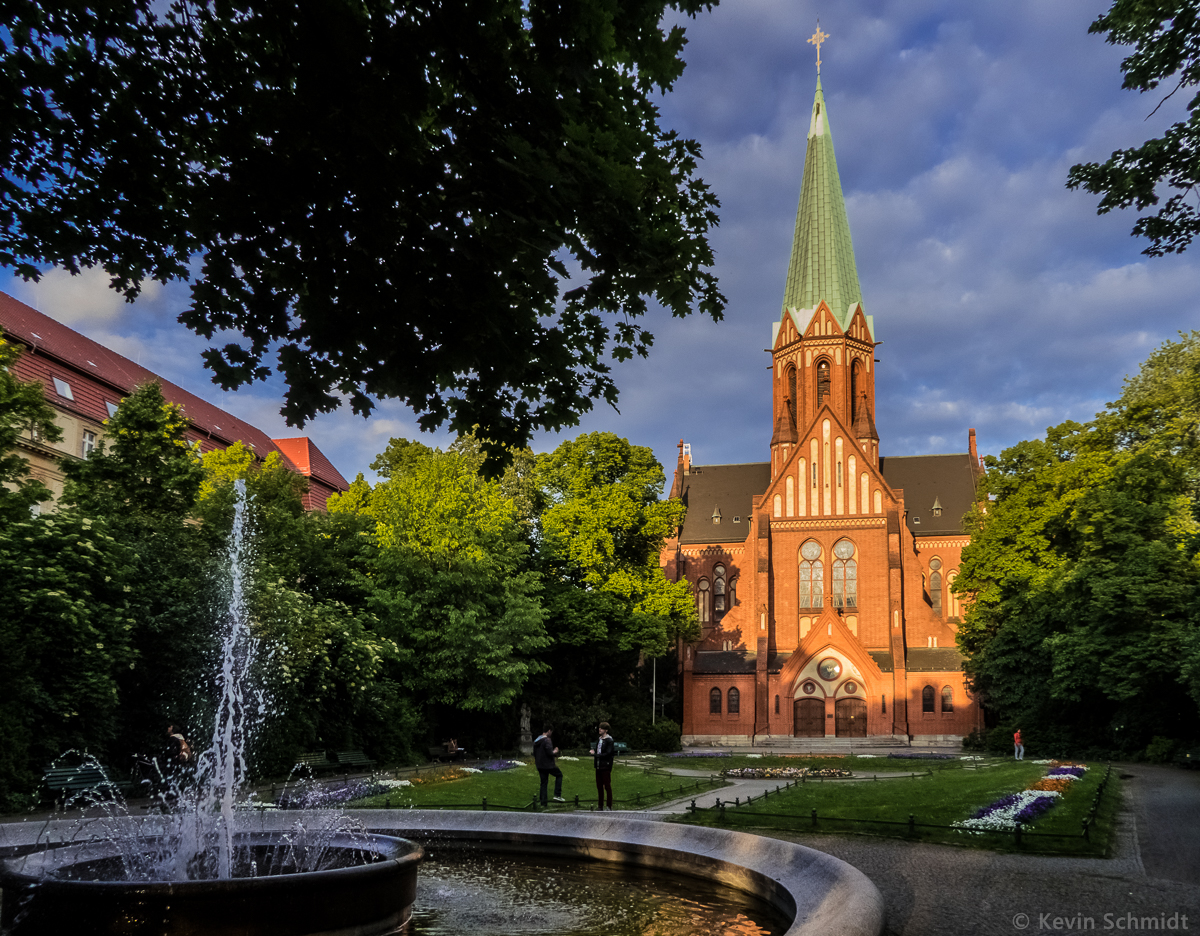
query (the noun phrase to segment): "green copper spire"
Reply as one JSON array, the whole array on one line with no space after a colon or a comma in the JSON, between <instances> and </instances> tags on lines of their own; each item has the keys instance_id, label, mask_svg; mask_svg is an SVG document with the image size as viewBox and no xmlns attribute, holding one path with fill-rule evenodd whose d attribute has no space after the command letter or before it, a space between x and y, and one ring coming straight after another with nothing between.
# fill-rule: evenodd
<instances>
[{"instance_id":1,"label":"green copper spire","mask_svg":"<svg viewBox=\"0 0 1200 936\"><path fill-rule=\"evenodd\" d=\"M848 325L850 307L861 300L852 243L821 84L818 76L808 138L800 200L783 302L784 309L813 309L823 299L844 328Z\"/></svg>"}]
</instances>

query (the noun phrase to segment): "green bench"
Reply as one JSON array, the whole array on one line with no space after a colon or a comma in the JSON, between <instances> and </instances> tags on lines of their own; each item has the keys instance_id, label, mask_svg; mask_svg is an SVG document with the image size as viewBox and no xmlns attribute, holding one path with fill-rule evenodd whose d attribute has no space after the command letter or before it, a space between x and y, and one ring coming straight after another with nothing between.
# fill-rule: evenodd
<instances>
[{"instance_id":1,"label":"green bench","mask_svg":"<svg viewBox=\"0 0 1200 936\"><path fill-rule=\"evenodd\" d=\"M334 770L338 768L338 763L329 760L325 751L317 752L303 753L298 755L296 765L297 768L306 768L314 773L324 770Z\"/></svg>"},{"instance_id":2,"label":"green bench","mask_svg":"<svg viewBox=\"0 0 1200 936\"><path fill-rule=\"evenodd\" d=\"M133 785L127 781L113 781L101 767L92 764L71 767L54 767L47 770L43 778L43 786L47 796L56 802L68 800L74 796L89 791L95 791L100 795L111 797L116 793L126 794Z\"/></svg>"},{"instance_id":3,"label":"green bench","mask_svg":"<svg viewBox=\"0 0 1200 936\"><path fill-rule=\"evenodd\" d=\"M371 769L376 765L376 761L369 758L360 750L354 751L337 752L336 756L338 766L345 769Z\"/></svg>"}]
</instances>

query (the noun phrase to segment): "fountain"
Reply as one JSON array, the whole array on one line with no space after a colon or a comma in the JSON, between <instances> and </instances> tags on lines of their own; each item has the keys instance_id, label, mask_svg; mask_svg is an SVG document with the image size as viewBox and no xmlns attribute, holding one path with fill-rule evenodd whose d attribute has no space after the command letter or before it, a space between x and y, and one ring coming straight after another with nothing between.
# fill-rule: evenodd
<instances>
[{"instance_id":1,"label":"fountain","mask_svg":"<svg viewBox=\"0 0 1200 936\"><path fill-rule=\"evenodd\" d=\"M195 779L172 779L172 809L145 817L131 816L120 798L92 801L100 814L83 816L65 835L56 827L56 841L44 837L35 850L0 867L0 931L13 934L155 933L258 934L367 934L392 932L405 923L411 911L422 847L402 839L372 834L340 813L323 813L269 832L252 830L237 805L246 772L246 750L265 707L250 677L258 645L250 630L246 601L250 555L245 484L238 480L234 520L226 551L231 593L219 626L222 643L217 683L220 690L209 749L198 758Z\"/></svg>"}]
</instances>

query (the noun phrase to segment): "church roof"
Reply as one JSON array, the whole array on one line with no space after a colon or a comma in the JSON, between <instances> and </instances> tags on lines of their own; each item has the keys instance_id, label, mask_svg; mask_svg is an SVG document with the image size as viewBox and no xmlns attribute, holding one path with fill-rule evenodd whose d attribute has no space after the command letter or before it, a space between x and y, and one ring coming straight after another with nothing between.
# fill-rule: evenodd
<instances>
[{"instance_id":1,"label":"church roof","mask_svg":"<svg viewBox=\"0 0 1200 936\"><path fill-rule=\"evenodd\" d=\"M951 535L963 533L962 518L971 509L975 499L975 476L968 453L914 456L884 456L880 458L880 467L889 487L903 489L908 525L914 536ZM935 505L940 507L940 517L934 513Z\"/></svg>"},{"instance_id":2,"label":"church roof","mask_svg":"<svg viewBox=\"0 0 1200 936\"><path fill-rule=\"evenodd\" d=\"M771 481L771 467L769 462L742 464L693 466L683 479L683 488L680 496L688 510L680 536L680 544L743 541L748 533L753 497L763 495ZM720 523L715 523L715 511L719 511Z\"/></svg>"},{"instance_id":3,"label":"church roof","mask_svg":"<svg viewBox=\"0 0 1200 936\"><path fill-rule=\"evenodd\" d=\"M791 254L783 298L783 309L812 310L823 299L844 328L848 325L852 307L862 301L850 232L821 84L818 78L810 123L800 199ZM794 313L801 329L805 328L809 316Z\"/></svg>"}]
</instances>

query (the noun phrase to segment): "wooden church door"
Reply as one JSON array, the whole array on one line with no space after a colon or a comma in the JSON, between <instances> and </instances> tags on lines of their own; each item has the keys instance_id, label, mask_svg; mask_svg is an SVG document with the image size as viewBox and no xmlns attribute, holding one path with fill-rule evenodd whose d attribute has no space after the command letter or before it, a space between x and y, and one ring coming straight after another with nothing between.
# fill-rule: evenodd
<instances>
[{"instance_id":1,"label":"wooden church door","mask_svg":"<svg viewBox=\"0 0 1200 936\"><path fill-rule=\"evenodd\" d=\"M825 737L825 703L823 699L804 698L795 700L794 705L794 737Z\"/></svg>"},{"instance_id":2,"label":"wooden church door","mask_svg":"<svg viewBox=\"0 0 1200 936\"><path fill-rule=\"evenodd\" d=\"M865 701L858 699L841 699L836 702L835 709L836 737L867 737L867 714Z\"/></svg>"}]
</instances>

